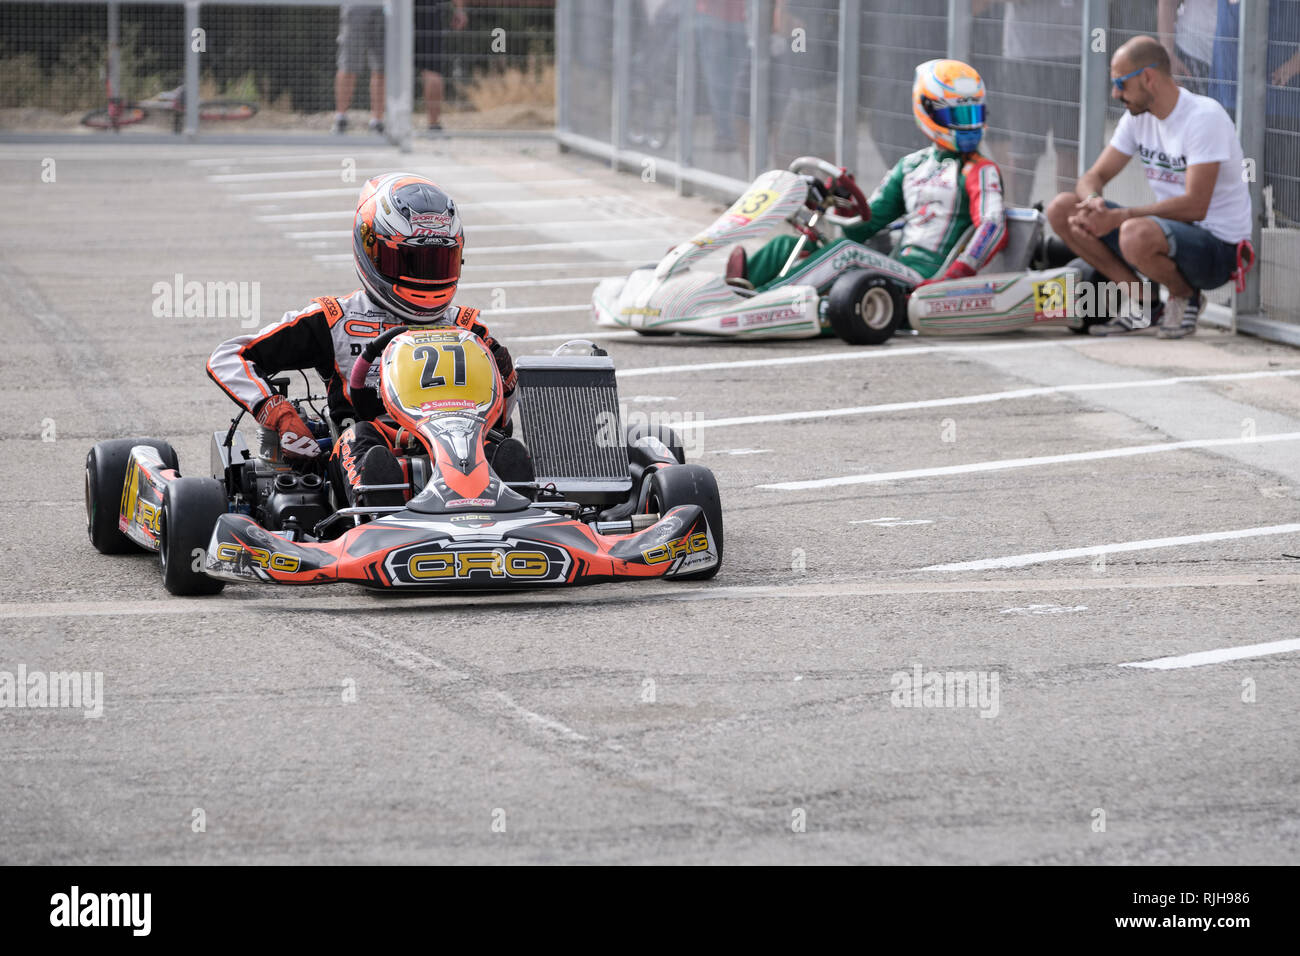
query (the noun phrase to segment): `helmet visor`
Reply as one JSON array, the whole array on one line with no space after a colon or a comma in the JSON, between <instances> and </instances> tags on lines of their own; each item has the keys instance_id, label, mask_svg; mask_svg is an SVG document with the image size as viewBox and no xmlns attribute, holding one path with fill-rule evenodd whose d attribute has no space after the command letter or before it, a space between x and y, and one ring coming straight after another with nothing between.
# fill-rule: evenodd
<instances>
[{"instance_id":1,"label":"helmet visor","mask_svg":"<svg viewBox=\"0 0 1300 956\"><path fill-rule=\"evenodd\" d=\"M931 116L938 124L949 129L978 129L983 127L985 120L985 106L981 104L967 104L951 106L933 103L929 111Z\"/></svg>"},{"instance_id":2,"label":"helmet visor","mask_svg":"<svg viewBox=\"0 0 1300 956\"><path fill-rule=\"evenodd\" d=\"M391 281L402 278L420 281L453 282L459 279L461 269L462 251L460 245L453 240L445 242L394 242L389 240L379 239L376 243L375 265L383 276Z\"/></svg>"}]
</instances>

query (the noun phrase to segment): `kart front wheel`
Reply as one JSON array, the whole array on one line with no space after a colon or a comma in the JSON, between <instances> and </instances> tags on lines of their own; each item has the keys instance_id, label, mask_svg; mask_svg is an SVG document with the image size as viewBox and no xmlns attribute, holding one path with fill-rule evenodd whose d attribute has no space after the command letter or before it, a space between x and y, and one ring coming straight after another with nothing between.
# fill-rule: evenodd
<instances>
[{"instance_id":1,"label":"kart front wheel","mask_svg":"<svg viewBox=\"0 0 1300 956\"><path fill-rule=\"evenodd\" d=\"M176 453L170 444L159 439L143 438L139 439L118 439L100 442L93 446L87 456L84 487L88 537L98 552L105 554L133 553L143 550L119 530L119 518L125 473L131 450L135 445L149 445L158 451L164 467L179 471Z\"/></svg>"},{"instance_id":2,"label":"kart front wheel","mask_svg":"<svg viewBox=\"0 0 1300 956\"><path fill-rule=\"evenodd\" d=\"M228 510L225 485L217 479L202 477L182 477L168 484L162 500L159 537L161 567L164 586L171 594L180 596L216 594L224 588L224 582L209 576L202 570L215 523Z\"/></svg>"},{"instance_id":3,"label":"kart front wheel","mask_svg":"<svg viewBox=\"0 0 1300 956\"><path fill-rule=\"evenodd\" d=\"M827 305L827 313L832 329L836 335L849 344L862 345L882 344L892 336L901 318L905 317L906 305L904 293L893 281L877 273L866 271L852 271L839 277L832 286Z\"/></svg>"},{"instance_id":4,"label":"kart front wheel","mask_svg":"<svg viewBox=\"0 0 1300 956\"><path fill-rule=\"evenodd\" d=\"M719 563L703 571L681 576L678 580L699 580L711 578L716 575L720 567L723 550L723 522L719 491L713 474L701 465L686 464L659 468L651 475L647 498L647 511L663 514L675 507L688 504L697 505L703 510L719 556Z\"/></svg>"}]
</instances>

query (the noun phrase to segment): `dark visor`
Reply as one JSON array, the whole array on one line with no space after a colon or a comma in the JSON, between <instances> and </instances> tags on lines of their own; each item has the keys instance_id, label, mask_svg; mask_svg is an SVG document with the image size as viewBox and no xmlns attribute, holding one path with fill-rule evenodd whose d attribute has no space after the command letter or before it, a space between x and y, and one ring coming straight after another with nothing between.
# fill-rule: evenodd
<instances>
[{"instance_id":1,"label":"dark visor","mask_svg":"<svg viewBox=\"0 0 1300 956\"><path fill-rule=\"evenodd\" d=\"M406 242L398 243L379 239L376 244L377 248L376 265L382 275L391 280L399 277L427 281L454 281L459 278L462 258L460 245L456 243L439 244Z\"/></svg>"},{"instance_id":2,"label":"dark visor","mask_svg":"<svg viewBox=\"0 0 1300 956\"><path fill-rule=\"evenodd\" d=\"M939 125L952 129L976 129L983 126L985 109L982 104L968 104L953 106L943 105L932 100L927 103L929 113Z\"/></svg>"}]
</instances>

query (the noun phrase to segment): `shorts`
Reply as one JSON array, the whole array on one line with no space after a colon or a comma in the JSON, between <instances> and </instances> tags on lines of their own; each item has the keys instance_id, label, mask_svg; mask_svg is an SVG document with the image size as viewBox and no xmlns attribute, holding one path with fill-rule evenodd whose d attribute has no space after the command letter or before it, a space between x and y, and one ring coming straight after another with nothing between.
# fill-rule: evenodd
<instances>
[{"instance_id":1,"label":"shorts","mask_svg":"<svg viewBox=\"0 0 1300 956\"><path fill-rule=\"evenodd\" d=\"M444 51L444 33L449 27L449 19L446 15L447 4L441 0L417 0L414 13L414 64L417 75L426 71L441 74L448 72L448 58Z\"/></svg>"},{"instance_id":2,"label":"shorts","mask_svg":"<svg viewBox=\"0 0 1300 956\"><path fill-rule=\"evenodd\" d=\"M1236 244L1219 239L1205 229L1190 223L1152 216L1148 217L1161 226L1169 245L1169 253L1183 278L1195 289L1207 290L1217 288L1228 282L1236 268ZM1119 230L1117 229L1101 237L1101 241L1124 262L1119 245ZM1107 202L1109 208L1120 208L1117 203Z\"/></svg>"},{"instance_id":3,"label":"shorts","mask_svg":"<svg viewBox=\"0 0 1300 956\"><path fill-rule=\"evenodd\" d=\"M384 70L384 32L383 9L378 6L344 6L340 9L340 29L338 37L337 71L341 73L356 74L367 68L371 73L383 74Z\"/></svg>"}]
</instances>

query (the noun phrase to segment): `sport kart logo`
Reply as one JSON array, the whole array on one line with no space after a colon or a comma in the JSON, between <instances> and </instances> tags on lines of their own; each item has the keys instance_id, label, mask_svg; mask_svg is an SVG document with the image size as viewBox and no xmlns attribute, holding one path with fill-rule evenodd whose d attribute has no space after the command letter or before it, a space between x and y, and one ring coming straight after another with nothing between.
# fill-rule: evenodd
<instances>
[{"instance_id":1,"label":"sport kart logo","mask_svg":"<svg viewBox=\"0 0 1300 956\"><path fill-rule=\"evenodd\" d=\"M483 508L490 507L496 502L492 499L482 498L474 498L470 499L453 499L446 502L446 507L465 508Z\"/></svg>"},{"instance_id":2,"label":"sport kart logo","mask_svg":"<svg viewBox=\"0 0 1300 956\"><path fill-rule=\"evenodd\" d=\"M444 235L448 232L448 228L453 221L453 215L442 213L416 213L411 215L410 220L412 229L411 236L425 236Z\"/></svg>"},{"instance_id":3,"label":"sport kart logo","mask_svg":"<svg viewBox=\"0 0 1300 956\"><path fill-rule=\"evenodd\" d=\"M403 547L389 554L384 562L384 570L395 586L474 585L563 583L573 561L563 548L541 542L505 541L501 546L482 542L445 543L429 542Z\"/></svg>"}]
</instances>

